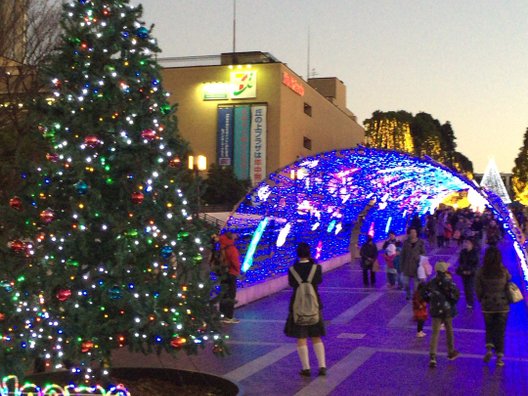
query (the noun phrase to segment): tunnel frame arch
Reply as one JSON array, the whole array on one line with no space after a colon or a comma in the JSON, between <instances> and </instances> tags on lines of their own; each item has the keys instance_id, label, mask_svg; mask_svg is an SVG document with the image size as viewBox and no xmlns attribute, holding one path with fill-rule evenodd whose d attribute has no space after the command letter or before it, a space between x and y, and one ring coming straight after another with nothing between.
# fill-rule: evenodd
<instances>
[{"instance_id":1,"label":"tunnel frame arch","mask_svg":"<svg viewBox=\"0 0 528 396\"><path fill-rule=\"evenodd\" d=\"M401 152L359 146L351 149L329 151L300 159L270 174L239 202L229 217L224 229L237 233L242 256L244 277L239 282L240 286L249 286L286 273L288 267L295 258L295 245L302 240L310 243L315 258L323 261L348 252L352 227L358 222L358 216L363 213L364 217L360 231L360 241L368 233L373 234L376 242L385 239L389 229L403 235L407 225L407 218L415 212L422 218L436 208L445 197L456 192L464 192L477 207L488 208L503 225L513 241L524 276L524 280L528 282L528 270L523 246L510 211L493 192L481 189L472 181L428 157L420 158ZM375 210L365 211L370 203Z\"/></svg>"}]
</instances>

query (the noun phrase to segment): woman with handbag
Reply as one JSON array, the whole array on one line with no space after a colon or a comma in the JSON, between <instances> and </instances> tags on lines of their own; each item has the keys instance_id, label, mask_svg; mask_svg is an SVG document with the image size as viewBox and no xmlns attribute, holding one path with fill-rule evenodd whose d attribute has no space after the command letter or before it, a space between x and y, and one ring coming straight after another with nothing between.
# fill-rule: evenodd
<instances>
[{"instance_id":1,"label":"woman with handbag","mask_svg":"<svg viewBox=\"0 0 528 396\"><path fill-rule=\"evenodd\" d=\"M500 250L495 246L491 245L485 251L482 268L477 271L476 278L476 294L481 305L485 320L486 340L486 353L484 356L484 362L488 363L491 359L494 351L497 359L496 366L504 366L504 343L506 326L508 315L510 309L507 288L511 275L502 263L502 258Z\"/></svg>"}]
</instances>

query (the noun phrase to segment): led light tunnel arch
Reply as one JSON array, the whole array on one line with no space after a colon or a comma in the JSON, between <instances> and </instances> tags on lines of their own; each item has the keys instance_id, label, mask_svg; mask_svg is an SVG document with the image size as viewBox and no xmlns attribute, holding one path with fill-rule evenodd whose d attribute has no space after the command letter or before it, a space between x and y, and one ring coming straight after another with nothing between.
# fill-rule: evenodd
<instances>
[{"instance_id":1,"label":"led light tunnel arch","mask_svg":"<svg viewBox=\"0 0 528 396\"><path fill-rule=\"evenodd\" d=\"M374 206L367 213L362 224L359 242L363 241L367 233L373 235L376 242L385 239L390 229L403 235L411 215L417 214L422 218L436 208L447 197L456 192L463 192L476 209L490 208L515 240L514 228L507 209L497 196L488 191L482 191L471 181L457 174L448 168L428 158L417 158L400 152L359 147L352 149L332 151L301 159L277 171L255 187L238 205L229 218L225 229L238 234L245 276L240 286L251 285L285 273L295 258L295 248L298 242L309 242L315 259L324 260L349 252L351 231L359 216L370 203ZM527 274L525 257L518 252L524 268Z\"/></svg>"}]
</instances>

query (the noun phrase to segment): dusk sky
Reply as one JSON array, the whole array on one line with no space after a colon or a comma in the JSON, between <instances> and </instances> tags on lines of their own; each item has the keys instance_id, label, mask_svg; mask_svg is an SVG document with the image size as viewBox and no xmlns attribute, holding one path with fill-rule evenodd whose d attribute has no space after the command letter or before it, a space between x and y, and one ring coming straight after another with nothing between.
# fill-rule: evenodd
<instances>
[{"instance_id":1,"label":"dusk sky","mask_svg":"<svg viewBox=\"0 0 528 396\"><path fill-rule=\"evenodd\" d=\"M442 123L450 121L457 138L458 149L472 161L476 172L483 172L489 159L494 157L501 172L510 172L522 143L524 133L528 126L528 0L392 0L325 0L236 0L237 21L236 50L269 52L305 79L307 72L308 32L310 31L310 67L318 77L339 77L347 87L348 108L356 114L360 124L375 111L405 110L414 114L422 111L430 114ZM233 0L130 0L144 5L144 22L156 25L153 34L162 50L160 58L219 54L233 50Z\"/></svg>"}]
</instances>

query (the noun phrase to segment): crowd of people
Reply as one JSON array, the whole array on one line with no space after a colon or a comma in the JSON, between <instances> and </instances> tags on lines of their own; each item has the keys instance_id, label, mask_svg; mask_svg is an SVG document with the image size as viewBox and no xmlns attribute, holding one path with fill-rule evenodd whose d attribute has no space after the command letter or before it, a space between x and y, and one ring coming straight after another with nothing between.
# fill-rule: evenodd
<instances>
[{"instance_id":1,"label":"crowd of people","mask_svg":"<svg viewBox=\"0 0 528 396\"><path fill-rule=\"evenodd\" d=\"M472 310L475 305L475 297L480 303L485 320L486 338L486 353L483 360L488 363L495 352L498 366L504 366L504 339L510 302L507 294L506 285L512 277L502 262L501 253L497 246L503 237L503 231L490 212L479 213L466 209L458 210L448 207L442 207L426 217L424 225L416 214L409 220L406 238L401 241L390 231L379 252L369 236L360 249L360 263L363 273L363 283L365 287L374 285L376 277L376 263L379 258L385 263L388 287L403 290L408 301L412 296L413 317L417 324L416 337L423 338L427 334L423 331L425 322L430 316L432 331L430 346L430 367L436 367L438 338L442 328L446 331L448 359L453 360L460 354L455 348L452 318L456 316L460 292L453 278L455 274L459 276L463 287L467 309ZM436 262L433 275L432 267L428 260L427 251L436 248L441 248L455 246L460 248L456 265L453 272L450 263L443 261ZM480 258L483 247L485 249L482 264Z\"/></svg>"},{"instance_id":2,"label":"crowd of people","mask_svg":"<svg viewBox=\"0 0 528 396\"><path fill-rule=\"evenodd\" d=\"M483 313L486 332L484 362L489 363L495 353L497 366L504 366L504 340L510 303L505 287L512 277L502 262L501 253L497 246L503 236L501 227L489 212L477 213L467 209L457 210L445 207L428 216L422 226L420 217L414 216L410 219L406 237L400 239L391 231L379 250L372 237L368 236L359 251L363 285L367 287L376 286L376 276L380 271L380 261L384 264L387 278L387 287L402 290L407 300L412 300L413 317L417 324L416 336L422 338L428 336L424 331L425 322L430 318L432 331L429 350L430 356L429 367L437 367L437 350L440 331L445 330L449 360L457 359L459 352L455 347L453 319L456 315L460 291L454 279L455 274L461 278L467 309L473 309L478 299ZM297 339L297 350L301 365L300 376L311 376L307 341L311 338L318 365L318 376L326 375L325 349L322 338L326 333L318 287L323 281L322 268L312 258L309 245L301 242L297 247L297 259L290 268L288 274L288 284L293 289L284 331L285 335ZM211 262L221 279L220 311L223 323L238 323L233 314L236 295L236 280L240 273L240 260L233 233L227 233L220 236L213 235ZM457 263L453 271L449 262L437 261L432 267L426 252L451 246L460 247ZM480 258L483 249L482 265Z\"/></svg>"}]
</instances>

